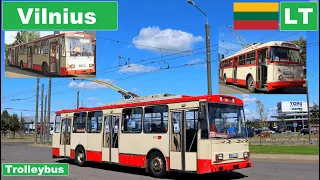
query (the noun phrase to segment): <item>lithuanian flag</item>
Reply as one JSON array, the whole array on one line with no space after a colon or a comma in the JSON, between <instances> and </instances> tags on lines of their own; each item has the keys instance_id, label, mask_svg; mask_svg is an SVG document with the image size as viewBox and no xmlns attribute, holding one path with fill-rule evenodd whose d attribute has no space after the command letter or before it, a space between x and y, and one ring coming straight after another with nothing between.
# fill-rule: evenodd
<instances>
[{"instance_id":1,"label":"lithuanian flag","mask_svg":"<svg viewBox=\"0 0 320 180\"><path fill-rule=\"evenodd\" d=\"M278 2L235 2L234 5L234 29L243 30L263 30L278 29L279 24L279 14L278 16L279 10L279 6Z\"/></svg>"}]
</instances>

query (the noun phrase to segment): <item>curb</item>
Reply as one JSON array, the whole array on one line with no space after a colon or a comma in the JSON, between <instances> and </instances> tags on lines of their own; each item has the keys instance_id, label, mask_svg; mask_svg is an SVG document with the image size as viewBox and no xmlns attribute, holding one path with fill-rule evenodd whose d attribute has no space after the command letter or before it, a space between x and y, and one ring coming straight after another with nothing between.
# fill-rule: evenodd
<instances>
[{"instance_id":1,"label":"curb","mask_svg":"<svg viewBox=\"0 0 320 180\"><path fill-rule=\"evenodd\" d=\"M50 148L52 147L52 145L42 144L29 144L29 146L39 147Z\"/></svg>"},{"instance_id":2,"label":"curb","mask_svg":"<svg viewBox=\"0 0 320 180\"><path fill-rule=\"evenodd\" d=\"M306 155L288 154L251 154L251 160L256 160L273 161L291 162L304 162L311 163L309 162L319 163L319 155Z\"/></svg>"}]
</instances>

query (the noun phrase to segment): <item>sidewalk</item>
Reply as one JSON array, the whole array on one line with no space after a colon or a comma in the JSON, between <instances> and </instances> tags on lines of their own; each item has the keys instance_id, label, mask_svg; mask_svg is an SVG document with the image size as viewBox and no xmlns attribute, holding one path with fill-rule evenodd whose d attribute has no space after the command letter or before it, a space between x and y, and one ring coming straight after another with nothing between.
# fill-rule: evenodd
<instances>
[{"instance_id":1,"label":"sidewalk","mask_svg":"<svg viewBox=\"0 0 320 180\"><path fill-rule=\"evenodd\" d=\"M319 164L319 155L304 155L286 154L250 154L251 160L262 160L277 161L294 162L312 162L316 163L317 161Z\"/></svg>"}]
</instances>

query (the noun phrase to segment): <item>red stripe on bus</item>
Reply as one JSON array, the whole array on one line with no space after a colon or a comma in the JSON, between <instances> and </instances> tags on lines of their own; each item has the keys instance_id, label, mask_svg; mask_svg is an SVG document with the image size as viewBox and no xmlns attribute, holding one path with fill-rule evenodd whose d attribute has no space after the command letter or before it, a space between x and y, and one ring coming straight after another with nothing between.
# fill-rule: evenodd
<instances>
[{"instance_id":1,"label":"red stripe on bus","mask_svg":"<svg viewBox=\"0 0 320 180\"><path fill-rule=\"evenodd\" d=\"M236 83L237 81L237 84L244 86L246 86L246 80L243 80L237 79Z\"/></svg>"},{"instance_id":2,"label":"red stripe on bus","mask_svg":"<svg viewBox=\"0 0 320 180\"><path fill-rule=\"evenodd\" d=\"M252 166L252 163L248 161L242 161L240 162L225 163L221 164L213 164L212 167L212 172L227 171L231 171L231 170L247 168Z\"/></svg>"},{"instance_id":3,"label":"red stripe on bus","mask_svg":"<svg viewBox=\"0 0 320 180\"><path fill-rule=\"evenodd\" d=\"M124 104L119 104L109 105L105 106L88 108L78 109L74 109L57 111L56 114L69 113L76 112L93 111L107 109L111 109L128 107L145 106L149 105L166 104L181 102L185 102L196 101L203 99L207 100L209 102L217 102L222 103L220 99L220 97L225 98L234 98L235 102L233 103L230 101L226 104L234 104L242 106L243 105L243 101L241 99L231 96L220 94L219 95L215 95L195 96L187 96L183 95L182 97L162 100L157 100L144 102L140 102Z\"/></svg>"},{"instance_id":4,"label":"red stripe on bus","mask_svg":"<svg viewBox=\"0 0 320 180\"><path fill-rule=\"evenodd\" d=\"M277 20L235 20L234 23L234 29L243 30L255 30L253 29L260 30L268 30L272 29L276 30L279 29L279 21Z\"/></svg>"},{"instance_id":5,"label":"red stripe on bus","mask_svg":"<svg viewBox=\"0 0 320 180\"><path fill-rule=\"evenodd\" d=\"M167 167L167 171L170 171L170 158L167 157L166 160Z\"/></svg>"},{"instance_id":6,"label":"red stripe on bus","mask_svg":"<svg viewBox=\"0 0 320 180\"><path fill-rule=\"evenodd\" d=\"M86 160L89 161L98 162L102 162L102 152L92 151L86 151Z\"/></svg>"},{"instance_id":7,"label":"red stripe on bus","mask_svg":"<svg viewBox=\"0 0 320 180\"><path fill-rule=\"evenodd\" d=\"M211 173L212 171L212 164L210 159L198 159L197 162L197 170L198 174Z\"/></svg>"},{"instance_id":8,"label":"red stripe on bus","mask_svg":"<svg viewBox=\"0 0 320 180\"><path fill-rule=\"evenodd\" d=\"M31 68L38 71L42 71L42 66L41 65L33 64L33 68Z\"/></svg>"},{"instance_id":9,"label":"red stripe on bus","mask_svg":"<svg viewBox=\"0 0 320 180\"><path fill-rule=\"evenodd\" d=\"M232 78L226 78L226 81L230 83L233 83L234 81L234 79Z\"/></svg>"},{"instance_id":10,"label":"red stripe on bus","mask_svg":"<svg viewBox=\"0 0 320 180\"><path fill-rule=\"evenodd\" d=\"M75 150L71 149L70 150L70 159L75 159Z\"/></svg>"},{"instance_id":11,"label":"red stripe on bus","mask_svg":"<svg viewBox=\"0 0 320 180\"><path fill-rule=\"evenodd\" d=\"M52 153L53 157L59 157L60 155L59 148L52 148Z\"/></svg>"},{"instance_id":12,"label":"red stripe on bus","mask_svg":"<svg viewBox=\"0 0 320 180\"><path fill-rule=\"evenodd\" d=\"M146 156L142 155L137 155L123 154L119 154L119 164L122 165L132 166L136 167L140 167L145 168Z\"/></svg>"},{"instance_id":13,"label":"red stripe on bus","mask_svg":"<svg viewBox=\"0 0 320 180\"><path fill-rule=\"evenodd\" d=\"M282 88L293 87L297 87L301 86L301 87L305 84L305 80L297 80L293 81L285 81L273 82L269 82L268 85L268 90L270 90L268 91L277 89Z\"/></svg>"},{"instance_id":14,"label":"red stripe on bus","mask_svg":"<svg viewBox=\"0 0 320 180\"><path fill-rule=\"evenodd\" d=\"M23 63L23 68L28 68L28 63Z\"/></svg>"}]
</instances>

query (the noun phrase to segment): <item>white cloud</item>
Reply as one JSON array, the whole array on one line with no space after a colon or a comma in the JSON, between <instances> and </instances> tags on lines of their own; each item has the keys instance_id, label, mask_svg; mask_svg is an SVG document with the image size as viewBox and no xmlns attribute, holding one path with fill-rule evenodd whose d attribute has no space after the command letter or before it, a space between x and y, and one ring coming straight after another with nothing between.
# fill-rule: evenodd
<instances>
[{"instance_id":1,"label":"white cloud","mask_svg":"<svg viewBox=\"0 0 320 180\"><path fill-rule=\"evenodd\" d=\"M87 99L89 100L87 101L96 101L100 99L101 98L91 97Z\"/></svg>"},{"instance_id":2,"label":"white cloud","mask_svg":"<svg viewBox=\"0 0 320 180\"><path fill-rule=\"evenodd\" d=\"M149 72L153 71L157 69L156 67L143 65L137 64L130 64L130 66L126 66L121 68L119 71L119 72L124 73L132 73L132 72L134 73Z\"/></svg>"},{"instance_id":3,"label":"white cloud","mask_svg":"<svg viewBox=\"0 0 320 180\"><path fill-rule=\"evenodd\" d=\"M132 91L133 92L137 92L139 90L137 88L133 88Z\"/></svg>"},{"instance_id":4,"label":"white cloud","mask_svg":"<svg viewBox=\"0 0 320 180\"><path fill-rule=\"evenodd\" d=\"M15 38L16 35L18 31L5 31L5 35L4 33L5 38L5 42L6 44L10 44L14 42ZM40 33L40 37L42 37L53 34L53 31L39 31ZM66 32L82 32L80 31L60 31L61 33Z\"/></svg>"},{"instance_id":5,"label":"white cloud","mask_svg":"<svg viewBox=\"0 0 320 180\"><path fill-rule=\"evenodd\" d=\"M203 38L200 36L194 36L193 34L179 30L170 29L166 29L162 30L158 27L154 26L155 27L142 28L140 31L139 35L132 40L133 44L138 44L134 46L139 49L145 49L150 50L155 52L159 52L159 48L166 49L170 49L184 51L191 50L193 44L203 41ZM161 52L166 52L165 50L161 50ZM139 45L143 45L144 46L139 46ZM154 47L156 48L151 48Z\"/></svg>"},{"instance_id":6,"label":"white cloud","mask_svg":"<svg viewBox=\"0 0 320 180\"><path fill-rule=\"evenodd\" d=\"M243 100L244 104L249 104L257 101L259 99L256 98L247 97L243 98Z\"/></svg>"},{"instance_id":7,"label":"white cloud","mask_svg":"<svg viewBox=\"0 0 320 180\"><path fill-rule=\"evenodd\" d=\"M104 88L108 88L107 86L101 85L101 84L89 81L85 81L77 83L76 81L73 81L69 83L69 87L72 88L88 89L93 89ZM111 80L109 79L104 79L106 80L101 80L104 81L111 82Z\"/></svg>"},{"instance_id":8,"label":"white cloud","mask_svg":"<svg viewBox=\"0 0 320 180\"><path fill-rule=\"evenodd\" d=\"M195 67L206 67L206 63L204 63L205 61L199 58L195 58L197 59L194 59L186 63L188 65L196 65ZM197 65L195 64L199 64ZM204 64L201 64L202 63Z\"/></svg>"}]
</instances>

